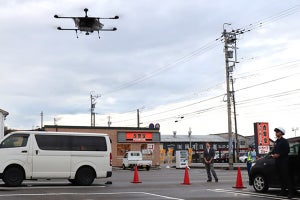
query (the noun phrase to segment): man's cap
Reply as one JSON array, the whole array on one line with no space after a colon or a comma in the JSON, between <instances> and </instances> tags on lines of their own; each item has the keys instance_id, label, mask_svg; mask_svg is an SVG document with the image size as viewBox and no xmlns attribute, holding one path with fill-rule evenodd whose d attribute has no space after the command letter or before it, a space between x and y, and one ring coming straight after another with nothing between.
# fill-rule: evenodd
<instances>
[{"instance_id":1,"label":"man's cap","mask_svg":"<svg viewBox=\"0 0 300 200\"><path fill-rule=\"evenodd\" d=\"M273 130L276 132L281 132L283 136L285 134L285 130L281 127L278 127Z\"/></svg>"}]
</instances>

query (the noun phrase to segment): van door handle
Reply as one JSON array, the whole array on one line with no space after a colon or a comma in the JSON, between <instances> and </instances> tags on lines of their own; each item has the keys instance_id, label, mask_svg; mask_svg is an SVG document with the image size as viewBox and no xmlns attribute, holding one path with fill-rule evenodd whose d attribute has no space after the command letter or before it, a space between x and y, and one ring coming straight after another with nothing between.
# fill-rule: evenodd
<instances>
[{"instance_id":1,"label":"van door handle","mask_svg":"<svg viewBox=\"0 0 300 200\"><path fill-rule=\"evenodd\" d=\"M38 155L38 150L36 150L36 155Z\"/></svg>"},{"instance_id":2,"label":"van door handle","mask_svg":"<svg viewBox=\"0 0 300 200\"><path fill-rule=\"evenodd\" d=\"M23 151L20 152L22 153L27 153L27 150L23 150Z\"/></svg>"}]
</instances>

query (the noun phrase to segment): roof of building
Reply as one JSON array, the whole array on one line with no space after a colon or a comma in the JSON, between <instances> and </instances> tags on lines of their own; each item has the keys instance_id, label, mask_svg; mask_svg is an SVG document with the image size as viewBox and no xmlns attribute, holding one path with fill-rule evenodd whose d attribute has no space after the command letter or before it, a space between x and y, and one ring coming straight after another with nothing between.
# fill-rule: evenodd
<instances>
[{"instance_id":1,"label":"roof of building","mask_svg":"<svg viewBox=\"0 0 300 200\"><path fill-rule=\"evenodd\" d=\"M50 128L73 129L100 129L117 130L136 130L147 131L151 130L159 132L159 128L155 128L139 127L141 128L135 127L117 127L99 126L79 126L57 125L46 125L45 124L44 129Z\"/></svg>"},{"instance_id":2,"label":"roof of building","mask_svg":"<svg viewBox=\"0 0 300 200\"><path fill-rule=\"evenodd\" d=\"M191 135L191 137L190 137L187 135L161 135L161 142L197 142L227 142L229 141L225 138L218 135Z\"/></svg>"}]
</instances>

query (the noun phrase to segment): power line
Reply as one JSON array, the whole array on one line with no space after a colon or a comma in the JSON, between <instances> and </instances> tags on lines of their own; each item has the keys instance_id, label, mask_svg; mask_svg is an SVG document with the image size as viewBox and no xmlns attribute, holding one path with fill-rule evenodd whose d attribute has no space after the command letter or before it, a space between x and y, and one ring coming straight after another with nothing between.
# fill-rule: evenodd
<instances>
[{"instance_id":1,"label":"power line","mask_svg":"<svg viewBox=\"0 0 300 200\"><path fill-rule=\"evenodd\" d=\"M181 64L187 62L196 56L203 53L202 50L215 48L217 46L210 45L210 43L208 43L208 44L178 59L174 62L164 66L152 72L147 75L126 83L117 88L106 93L106 94L116 92L126 88L130 87L148 79L158 75L164 71L169 69L179 64ZM288 16L298 12L300 5L293 6L295 7L290 8L270 17L253 24L251 24L247 27L243 29L236 29L237 33L242 34L245 32L253 30L262 27L262 25L265 25L281 19ZM197 104L198 103L194 103L192 104L187 105L177 108L171 109L167 111L157 113L146 116L144 117L147 117L161 114L169 112L176 110L193 105ZM236 91L239 91L245 89L247 89L261 85L276 81L277 80L272 80L270 81L269 81L254 85L243 88ZM287 77L282 77L278 80L286 78L291 76L285 76ZM217 38L216 41L221 39L222 38ZM125 121L129 121L129 118L128 120ZM237 77L240 78L242 77ZM222 96L224 95L219 95ZM198 102L199 103L202 101Z\"/></svg>"},{"instance_id":2,"label":"power line","mask_svg":"<svg viewBox=\"0 0 300 200\"><path fill-rule=\"evenodd\" d=\"M185 63L189 61L195 57L207 52L207 51L212 49L219 45L214 43L216 43L216 41L213 41L204 45L198 49L182 57L181 57L173 62L166 65L151 72L147 75L139 77L126 83L122 83L124 84L120 86L105 93L106 94L114 93L119 91L130 87L140 83L144 81L154 77L165 71L170 69L178 65Z\"/></svg>"},{"instance_id":3,"label":"power line","mask_svg":"<svg viewBox=\"0 0 300 200\"><path fill-rule=\"evenodd\" d=\"M244 30L244 32L248 32L253 30L256 29L263 27L265 25L269 24L273 22L278 21L285 17L292 15L298 12L300 8L300 6L299 4L292 7L282 11L272 16L266 18L262 20L244 27L239 30Z\"/></svg>"}]
</instances>

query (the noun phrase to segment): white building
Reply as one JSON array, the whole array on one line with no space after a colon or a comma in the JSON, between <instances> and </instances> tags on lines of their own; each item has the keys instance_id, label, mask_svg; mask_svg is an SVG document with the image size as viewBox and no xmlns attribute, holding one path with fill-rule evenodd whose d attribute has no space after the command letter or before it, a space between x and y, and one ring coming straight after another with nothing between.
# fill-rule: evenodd
<instances>
[{"instance_id":1,"label":"white building","mask_svg":"<svg viewBox=\"0 0 300 200\"><path fill-rule=\"evenodd\" d=\"M8 112L1 109L0 110L0 138L4 137L4 129L5 125L4 127L4 121L6 118L6 117L9 113Z\"/></svg>"}]
</instances>

